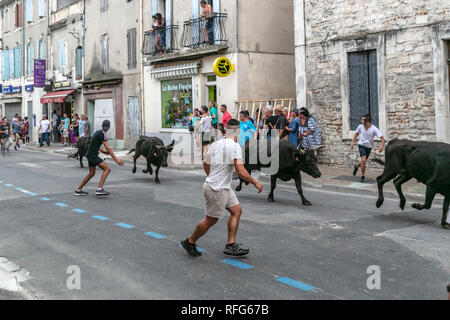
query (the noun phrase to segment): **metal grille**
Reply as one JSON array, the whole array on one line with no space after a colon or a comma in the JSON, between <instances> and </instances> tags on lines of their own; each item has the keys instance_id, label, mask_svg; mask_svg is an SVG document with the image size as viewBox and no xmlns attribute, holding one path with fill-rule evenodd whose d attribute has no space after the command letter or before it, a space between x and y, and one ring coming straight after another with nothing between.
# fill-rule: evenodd
<instances>
[{"instance_id":1,"label":"metal grille","mask_svg":"<svg viewBox=\"0 0 450 320\"><path fill-rule=\"evenodd\" d=\"M194 19L184 22L183 32L181 42L183 47L195 48L200 46L217 45L223 45L227 43L226 37L225 22L227 17L227 13L215 13L210 16L211 17Z\"/></svg>"},{"instance_id":2,"label":"metal grille","mask_svg":"<svg viewBox=\"0 0 450 320\"><path fill-rule=\"evenodd\" d=\"M377 54L375 50L371 51L368 51L349 53L348 58L349 71L350 89L350 122L351 128L356 129L360 123L361 117L365 114L370 114L373 119L373 124L378 127L379 123L378 102L378 88L377 65Z\"/></svg>"},{"instance_id":3,"label":"metal grille","mask_svg":"<svg viewBox=\"0 0 450 320\"><path fill-rule=\"evenodd\" d=\"M142 49L142 53L145 55L154 55L167 53L171 53L179 50L178 45L177 39L178 31L178 25L172 25L162 28L158 28L153 31L148 31L144 33L144 41Z\"/></svg>"}]
</instances>

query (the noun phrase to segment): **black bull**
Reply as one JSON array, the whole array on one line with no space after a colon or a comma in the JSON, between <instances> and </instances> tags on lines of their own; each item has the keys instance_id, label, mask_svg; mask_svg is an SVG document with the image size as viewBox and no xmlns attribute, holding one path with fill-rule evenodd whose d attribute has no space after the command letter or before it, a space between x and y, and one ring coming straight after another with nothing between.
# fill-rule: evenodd
<instances>
[{"instance_id":1,"label":"black bull","mask_svg":"<svg viewBox=\"0 0 450 320\"><path fill-rule=\"evenodd\" d=\"M89 146L91 142L91 138L86 137L82 137L78 140L77 144L77 148L78 148L77 152L74 153L69 155L68 157L73 158L78 158L80 162L80 167L83 168L84 168L83 163L82 161L88 150Z\"/></svg>"},{"instance_id":2,"label":"black bull","mask_svg":"<svg viewBox=\"0 0 450 320\"><path fill-rule=\"evenodd\" d=\"M147 161L147 169L142 172L151 174L152 176L153 172L152 165L156 166L155 183L160 184L159 173L160 168L168 166L167 160L169 153L173 151L175 140L169 145L165 147L163 141L156 137L151 137L141 136L137 142L135 149L132 149L128 154L135 152L135 156L133 158L134 162L134 166L132 171L134 175L137 170L136 165L136 161L141 155L145 157Z\"/></svg>"},{"instance_id":3,"label":"black bull","mask_svg":"<svg viewBox=\"0 0 450 320\"><path fill-rule=\"evenodd\" d=\"M311 202L307 200L303 193L302 187L301 170L314 178L321 178L321 173L318 167L318 162L315 150L297 150L294 145L284 140L276 141L271 144L270 140L265 143L259 143L254 140L249 140L244 147L244 167L250 174L254 170L261 171L262 168L267 168L272 167L276 173L271 175L271 190L267 200L274 203L274 191L276 187L277 179L285 181L295 180L296 187L302 201L302 205L311 206ZM275 148L278 148L279 161L276 165L273 161L261 161L260 154L269 158L277 153ZM244 180L240 179L240 184L236 187L236 191L241 191ZM278 168L274 168L277 164Z\"/></svg>"},{"instance_id":4,"label":"black bull","mask_svg":"<svg viewBox=\"0 0 450 320\"><path fill-rule=\"evenodd\" d=\"M401 188L403 184L414 178L426 185L426 195L425 204L413 204L412 207L419 210L430 209L436 194L440 194L444 196L443 214L441 224L443 228L450 229L450 224L446 222L450 201L450 145L443 143L415 142L416 141L394 139L388 145L386 149L386 162L376 159L375 161L385 166L383 174L377 178L379 195L376 205L379 209L384 202L383 189L383 185L395 177L394 184L400 198L400 208L404 211L406 201Z\"/></svg>"}]
</instances>

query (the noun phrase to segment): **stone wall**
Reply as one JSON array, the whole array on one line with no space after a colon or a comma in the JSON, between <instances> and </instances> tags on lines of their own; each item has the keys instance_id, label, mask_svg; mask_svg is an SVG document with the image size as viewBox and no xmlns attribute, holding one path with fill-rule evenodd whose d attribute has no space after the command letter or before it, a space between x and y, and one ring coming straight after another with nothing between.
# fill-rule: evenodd
<instances>
[{"instance_id":1,"label":"stone wall","mask_svg":"<svg viewBox=\"0 0 450 320\"><path fill-rule=\"evenodd\" d=\"M450 3L433 0L428 1L414 0L393 1L389 0L350 0L340 1L318 0L310 1L306 0L305 5L306 29L306 102L312 114L316 117L323 132L326 147L321 153L320 162L341 166L350 166L358 159L356 147L352 152L349 147L353 128L345 129L342 113L348 106L343 98L343 81L342 59L347 57L342 51L343 43L354 43L354 46L364 48L364 44L376 38L383 40L383 53L379 57L379 81L379 94L384 98L382 108L386 120L384 125L387 132L383 132L388 139L401 138L428 141L436 141L434 72L432 38L432 26L441 22L450 21Z\"/></svg>"}]
</instances>

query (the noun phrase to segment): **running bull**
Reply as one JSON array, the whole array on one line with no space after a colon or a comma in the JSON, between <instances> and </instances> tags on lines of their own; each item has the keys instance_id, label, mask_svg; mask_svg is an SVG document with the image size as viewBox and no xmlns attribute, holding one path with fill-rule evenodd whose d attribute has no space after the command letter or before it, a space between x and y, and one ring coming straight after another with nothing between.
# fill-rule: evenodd
<instances>
[{"instance_id":1,"label":"running bull","mask_svg":"<svg viewBox=\"0 0 450 320\"><path fill-rule=\"evenodd\" d=\"M311 202L307 200L303 193L302 187L301 170L314 178L321 178L321 173L318 167L318 162L316 154L316 150L306 150L298 149L288 141L282 140L279 143L279 166L276 174L271 175L271 190L267 200L270 202L274 202L274 191L276 187L277 178L286 182L294 179L295 181L296 187L304 206L312 206ZM257 154L257 159L256 164L252 164L252 160L250 154L250 144L246 143L243 151L245 155L244 166L249 173L255 170L261 171L262 168L271 166L271 162L268 164L262 164L260 160L260 154L266 154L270 157L272 153L270 143L269 141L266 143L256 143L258 149ZM236 191L241 192L243 180L240 180L240 184L236 187ZM260 144L265 149L260 152Z\"/></svg>"},{"instance_id":2,"label":"running bull","mask_svg":"<svg viewBox=\"0 0 450 320\"><path fill-rule=\"evenodd\" d=\"M442 143L418 142L407 140L394 139L388 145L386 149L386 162L376 159L372 160L385 166L383 174L377 178L379 195L376 205L379 209L384 202L383 189L383 185L387 182L395 178L394 184L400 198L400 208L404 211L406 201L401 188L403 184L414 178L426 185L426 195L425 204L413 204L412 207L419 210L430 209L436 194L440 194L444 196L443 214L441 224L443 228L450 229L450 225L447 221L447 217L450 201L450 145Z\"/></svg>"},{"instance_id":3,"label":"running bull","mask_svg":"<svg viewBox=\"0 0 450 320\"><path fill-rule=\"evenodd\" d=\"M161 167L168 167L167 159L168 155L172 152L174 147L175 141L174 141L169 145L165 147L162 140L156 137L151 137L141 136L137 142L135 149L132 149L128 154L135 152L135 156L133 158L134 162L134 166L132 171L134 175L137 169L136 168L136 162L138 158L142 155L147 159L147 169L142 172L151 174L152 176L153 172L152 165L156 166L156 170L155 183L160 184L159 175L159 171Z\"/></svg>"},{"instance_id":4,"label":"running bull","mask_svg":"<svg viewBox=\"0 0 450 320\"><path fill-rule=\"evenodd\" d=\"M91 142L91 138L89 137L82 137L78 140L77 145L78 150L74 153L67 156L70 158L79 159L81 168L84 168L83 163L82 161L88 150Z\"/></svg>"}]
</instances>

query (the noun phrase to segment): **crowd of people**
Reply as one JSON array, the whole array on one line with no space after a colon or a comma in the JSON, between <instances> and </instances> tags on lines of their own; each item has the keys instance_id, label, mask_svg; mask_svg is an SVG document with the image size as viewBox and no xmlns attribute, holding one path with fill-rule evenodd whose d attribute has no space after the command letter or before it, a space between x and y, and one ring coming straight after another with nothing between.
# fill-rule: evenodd
<instances>
[{"instance_id":1,"label":"crowd of people","mask_svg":"<svg viewBox=\"0 0 450 320\"><path fill-rule=\"evenodd\" d=\"M39 137L39 147L43 147L46 143L48 147L52 143L61 143L65 146L71 146L75 145L80 137L90 137L91 125L86 115L81 115L75 114L72 120L65 112L59 117L55 111L53 111L51 121L45 113L39 123L38 131ZM27 117L22 118L17 113L10 122L7 117L0 118L0 138L2 156L11 151L9 150L12 145L16 151L21 146L20 142L24 145L30 143L30 124Z\"/></svg>"},{"instance_id":2,"label":"crowd of people","mask_svg":"<svg viewBox=\"0 0 450 320\"><path fill-rule=\"evenodd\" d=\"M322 142L322 134L315 119L306 108L296 109L290 113L287 109L279 105L274 108L270 107L266 108L264 114L258 110L259 116L256 120L252 118L247 110L241 111L239 115L240 125L239 143L242 147L250 139L270 139L274 138L287 140L297 148L301 148L307 150L316 148L320 146ZM232 118L226 105L221 105L220 110L222 114L222 119L220 123L216 103L213 101L209 103L209 107L205 106L195 109L189 119L190 123L189 127L194 137L195 142L198 148L202 148L202 158L211 143L220 140L224 135L227 124Z\"/></svg>"}]
</instances>

